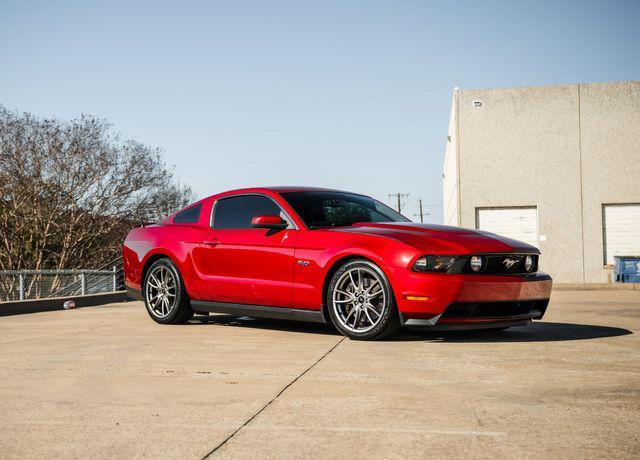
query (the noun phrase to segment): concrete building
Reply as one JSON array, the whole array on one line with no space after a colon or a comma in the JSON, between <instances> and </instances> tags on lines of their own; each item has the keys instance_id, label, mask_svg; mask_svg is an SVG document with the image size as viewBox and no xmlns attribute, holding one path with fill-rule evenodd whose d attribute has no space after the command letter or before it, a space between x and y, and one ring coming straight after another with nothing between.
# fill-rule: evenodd
<instances>
[{"instance_id":1,"label":"concrete building","mask_svg":"<svg viewBox=\"0 0 640 460\"><path fill-rule=\"evenodd\" d=\"M613 255L640 255L640 81L626 82L558 85L554 86L499 89L454 90L443 175L444 221L449 225L484 229L528 242L541 249L541 269L551 274L557 283L607 283L613 281Z\"/></svg>"}]
</instances>

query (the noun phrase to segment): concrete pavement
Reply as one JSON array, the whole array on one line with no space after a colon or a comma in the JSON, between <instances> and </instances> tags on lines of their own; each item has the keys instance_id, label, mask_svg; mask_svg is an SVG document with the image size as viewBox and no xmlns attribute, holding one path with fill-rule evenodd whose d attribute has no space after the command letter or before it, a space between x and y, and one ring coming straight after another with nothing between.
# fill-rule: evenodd
<instances>
[{"instance_id":1,"label":"concrete pavement","mask_svg":"<svg viewBox=\"0 0 640 460\"><path fill-rule=\"evenodd\" d=\"M211 316L184 326L159 326L150 320L140 302L0 318L0 457L125 458L254 458L353 458L496 457L637 457L640 453L640 297L638 291L555 292L545 320L528 327L499 332L453 333L404 332L383 342L357 342L342 338L328 327L320 325Z\"/></svg>"}]
</instances>

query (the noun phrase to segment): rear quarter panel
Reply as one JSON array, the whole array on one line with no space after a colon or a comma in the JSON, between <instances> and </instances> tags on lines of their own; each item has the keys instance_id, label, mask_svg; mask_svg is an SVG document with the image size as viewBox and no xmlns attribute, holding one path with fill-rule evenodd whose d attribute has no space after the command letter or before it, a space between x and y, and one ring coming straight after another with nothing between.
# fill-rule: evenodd
<instances>
[{"instance_id":1,"label":"rear quarter panel","mask_svg":"<svg viewBox=\"0 0 640 460\"><path fill-rule=\"evenodd\" d=\"M159 224L146 227L132 229L126 237L123 247L123 257L126 286L133 289L141 290L144 267L153 260L160 257L168 257L176 264L184 282L188 295L195 299L201 298L206 292L202 278L195 268L191 256L192 251L205 237L206 229L196 225Z\"/></svg>"}]
</instances>

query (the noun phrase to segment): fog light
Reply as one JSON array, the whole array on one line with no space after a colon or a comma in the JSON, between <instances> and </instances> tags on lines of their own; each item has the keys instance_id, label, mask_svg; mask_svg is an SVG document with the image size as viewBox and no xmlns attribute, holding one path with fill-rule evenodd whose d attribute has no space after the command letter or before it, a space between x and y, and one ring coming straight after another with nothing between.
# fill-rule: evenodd
<instances>
[{"instance_id":1,"label":"fog light","mask_svg":"<svg viewBox=\"0 0 640 460\"><path fill-rule=\"evenodd\" d=\"M483 264L483 260L482 257L478 256L472 256L470 260L470 266L473 272L479 272L482 268Z\"/></svg>"},{"instance_id":2,"label":"fog light","mask_svg":"<svg viewBox=\"0 0 640 460\"><path fill-rule=\"evenodd\" d=\"M529 272L533 269L534 262L532 256L526 256L524 266L526 271Z\"/></svg>"}]
</instances>

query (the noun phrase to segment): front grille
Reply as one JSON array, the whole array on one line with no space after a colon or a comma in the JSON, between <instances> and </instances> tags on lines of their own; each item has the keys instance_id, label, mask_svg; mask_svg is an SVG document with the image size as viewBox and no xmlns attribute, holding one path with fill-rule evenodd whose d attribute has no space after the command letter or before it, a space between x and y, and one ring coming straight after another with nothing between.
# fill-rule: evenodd
<instances>
[{"instance_id":1,"label":"front grille","mask_svg":"<svg viewBox=\"0 0 640 460\"><path fill-rule=\"evenodd\" d=\"M549 300L544 299L540 300L483 302L476 302L454 303L448 306L441 318L456 319L479 318L505 318L527 316L537 317L543 315L546 310Z\"/></svg>"},{"instance_id":2,"label":"front grille","mask_svg":"<svg viewBox=\"0 0 640 460\"><path fill-rule=\"evenodd\" d=\"M468 257L463 269L463 273L482 274L526 274L535 273L538 268L538 254L480 254L484 261L483 265L480 271L476 272L471 269L470 262L471 256ZM525 257L529 255L533 258L533 267L528 273L525 269Z\"/></svg>"}]
</instances>

